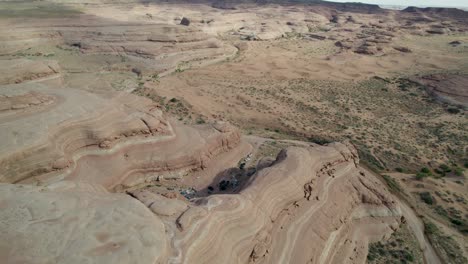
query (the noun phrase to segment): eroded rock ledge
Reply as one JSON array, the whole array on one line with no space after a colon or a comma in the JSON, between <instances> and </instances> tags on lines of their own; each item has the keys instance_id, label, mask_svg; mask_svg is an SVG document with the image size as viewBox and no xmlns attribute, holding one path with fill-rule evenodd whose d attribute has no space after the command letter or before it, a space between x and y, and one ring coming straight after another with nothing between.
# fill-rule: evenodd
<instances>
[{"instance_id":1,"label":"eroded rock ledge","mask_svg":"<svg viewBox=\"0 0 468 264\"><path fill-rule=\"evenodd\" d=\"M6 231L0 245L0 255L1 259L18 260L28 264L37 261L55 261L66 258L68 263L217 263L221 260L225 263L365 263L368 242L379 240L390 235L399 225L401 218L400 210L391 196L380 183L358 165L359 160L353 146L334 142L328 146L303 147L291 147L281 153L274 164L256 173L246 187L238 194L214 195L189 201L174 200L155 194L136 191L130 196L109 193L100 185L83 183L61 182L45 187L38 187L6 184L0 185L0 202L3 211L11 212L2 216L2 229ZM9 241L14 241L13 248Z\"/></svg>"},{"instance_id":2,"label":"eroded rock ledge","mask_svg":"<svg viewBox=\"0 0 468 264\"><path fill-rule=\"evenodd\" d=\"M195 205L190 208L177 218L171 247L173 251L169 260L175 263L215 263L220 259L227 260L227 263L245 263L249 262L262 263L342 263L349 260L356 263L365 262L368 242L378 240L390 234L398 226L400 219L400 211L394 200L381 186L377 181L357 166L358 160L355 148L338 143L325 147L301 148L290 148L280 154L275 164L257 173L245 189L238 194L230 195L215 195L194 201Z\"/></svg>"},{"instance_id":3,"label":"eroded rock ledge","mask_svg":"<svg viewBox=\"0 0 468 264\"><path fill-rule=\"evenodd\" d=\"M220 123L194 127L186 126L167 119L158 105L149 99L122 92L108 92L104 94L96 94L86 91L64 87L62 83L57 87L35 80L59 73L59 67L51 61L41 63L28 60L13 60L13 68L24 69L16 74L7 71L0 92L0 133L3 137L0 143L0 183L30 183L45 185L65 179L98 184L110 189L121 189L161 177L181 177L191 171L204 168L207 162L215 156L236 146L240 140L240 135L237 129L225 123ZM24 82L32 79L35 82Z\"/></svg>"}]
</instances>

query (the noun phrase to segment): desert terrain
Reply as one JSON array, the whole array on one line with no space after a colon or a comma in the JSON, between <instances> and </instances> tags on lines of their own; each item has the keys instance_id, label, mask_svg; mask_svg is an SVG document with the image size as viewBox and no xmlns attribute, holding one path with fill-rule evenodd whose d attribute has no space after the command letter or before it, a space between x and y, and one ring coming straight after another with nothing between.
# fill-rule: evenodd
<instances>
[{"instance_id":1,"label":"desert terrain","mask_svg":"<svg viewBox=\"0 0 468 264\"><path fill-rule=\"evenodd\" d=\"M468 163L468 12L453 8L408 8L401 10L384 9L374 5L317 1L220 1L143 1L77 0L0 1L0 263L412 263L468 263L468 189L466 183Z\"/></svg>"}]
</instances>

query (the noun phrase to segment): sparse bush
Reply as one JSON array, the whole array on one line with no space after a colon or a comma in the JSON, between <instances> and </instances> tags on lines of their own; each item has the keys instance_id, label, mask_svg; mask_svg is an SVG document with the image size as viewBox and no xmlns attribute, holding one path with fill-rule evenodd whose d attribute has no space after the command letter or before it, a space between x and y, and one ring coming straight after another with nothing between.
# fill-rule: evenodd
<instances>
[{"instance_id":1,"label":"sparse bush","mask_svg":"<svg viewBox=\"0 0 468 264\"><path fill-rule=\"evenodd\" d=\"M463 176L463 174L464 170L462 168L458 167L456 167L455 169L454 167L454 172L456 176Z\"/></svg>"},{"instance_id":2,"label":"sparse bush","mask_svg":"<svg viewBox=\"0 0 468 264\"><path fill-rule=\"evenodd\" d=\"M412 253L408 251L404 250L403 252L402 250L403 256L403 258L408 261L412 262L414 261L414 257Z\"/></svg>"},{"instance_id":3,"label":"sparse bush","mask_svg":"<svg viewBox=\"0 0 468 264\"><path fill-rule=\"evenodd\" d=\"M314 137L310 137L309 136L308 141L311 142L321 145L324 145L332 142L332 140L330 140L330 139L319 136L312 136Z\"/></svg>"},{"instance_id":4,"label":"sparse bush","mask_svg":"<svg viewBox=\"0 0 468 264\"><path fill-rule=\"evenodd\" d=\"M196 124L204 124L207 122L201 117L200 117L196 120Z\"/></svg>"},{"instance_id":5,"label":"sparse bush","mask_svg":"<svg viewBox=\"0 0 468 264\"><path fill-rule=\"evenodd\" d=\"M456 114L460 113L460 109L456 108L448 108L447 111L451 114Z\"/></svg>"},{"instance_id":6,"label":"sparse bush","mask_svg":"<svg viewBox=\"0 0 468 264\"><path fill-rule=\"evenodd\" d=\"M444 176L447 174L443 171L437 168L433 170L435 171L435 172L443 177Z\"/></svg>"},{"instance_id":7,"label":"sparse bush","mask_svg":"<svg viewBox=\"0 0 468 264\"><path fill-rule=\"evenodd\" d=\"M448 212L441 206L439 205L435 207L434 210L436 213L442 216L447 218L449 217Z\"/></svg>"},{"instance_id":8,"label":"sparse bush","mask_svg":"<svg viewBox=\"0 0 468 264\"><path fill-rule=\"evenodd\" d=\"M431 192L423 192L419 193L421 200L427 204L432 205L435 203L435 199L433 197L430 193Z\"/></svg>"},{"instance_id":9,"label":"sparse bush","mask_svg":"<svg viewBox=\"0 0 468 264\"><path fill-rule=\"evenodd\" d=\"M442 171L447 173L450 172L451 172L451 170L449 166L445 164L441 164L439 167Z\"/></svg>"},{"instance_id":10,"label":"sparse bush","mask_svg":"<svg viewBox=\"0 0 468 264\"><path fill-rule=\"evenodd\" d=\"M402 192L402 189L399 183L393 178L387 175L382 175L383 178L387 184L390 189L395 192Z\"/></svg>"},{"instance_id":11,"label":"sparse bush","mask_svg":"<svg viewBox=\"0 0 468 264\"><path fill-rule=\"evenodd\" d=\"M426 174L430 173L430 172L429 168L425 167L421 169L422 174L423 173L427 173Z\"/></svg>"},{"instance_id":12,"label":"sparse bush","mask_svg":"<svg viewBox=\"0 0 468 264\"><path fill-rule=\"evenodd\" d=\"M416 174L416 179L418 180L422 180L424 178L429 176L429 175L425 173L420 172Z\"/></svg>"},{"instance_id":13,"label":"sparse bush","mask_svg":"<svg viewBox=\"0 0 468 264\"><path fill-rule=\"evenodd\" d=\"M450 236L445 235L436 225L426 219L423 219L424 227L424 232L427 236L434 247L440 251L443 262L450 263L461 264L467 263L468 261L463 254L463 252L457 242Z\"/></svg>"},{"instance_id":14,"label":"sparse bush","mask_svg":"<svg viewBox=\"0 0 468 264\"><path fill-rule=\"evenodd\" d=\"M222 180L219 184L219 189L223 191L227 189L229 187L230 183L230 181L228 181Z\"/></svg>"},{"instance_id":15,"label":"sparse bush","mask_svg":"<svg viewBox=\"0 0 468 264\"><path fill-rule=\"evenodd\" d=\"M458 226L462 226L464 224L462 220L453 218L450 220L451 223Z\"/></svg>"}]
</instances>

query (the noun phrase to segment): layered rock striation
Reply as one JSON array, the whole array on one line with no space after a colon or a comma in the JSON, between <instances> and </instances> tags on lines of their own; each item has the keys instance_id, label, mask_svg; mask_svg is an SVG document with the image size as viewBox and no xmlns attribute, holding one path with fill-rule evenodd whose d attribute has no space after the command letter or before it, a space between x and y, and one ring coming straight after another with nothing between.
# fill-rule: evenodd
<instances>
[{"instance_id":1,"label":"layered rock striation","mask_svg":"<svg viewBox=\"0 0 468 264\"><path fill-rule=\"evenodd\" d=\"M145 191L133 191L130 196L109 193L99 185L63 181L44 187L4 184L0 186L0 198L3 212L10 212L2 215L2 230L6 230L0 250L3 259L32 263L36 261L66 261L70 263L214 263L338 263L365 263L368 242L388 237L398 226L401 218L400 210L391 196L380 183L359 166L356 151L353 147L338 143L306 148L292 147L280 153L273 165L256 173L240 193L214 195L189 201L175 200ZM14 245L6 242L14 239ZM16 218L22 214L21 221Z\"/></svg>"}]
</instances>

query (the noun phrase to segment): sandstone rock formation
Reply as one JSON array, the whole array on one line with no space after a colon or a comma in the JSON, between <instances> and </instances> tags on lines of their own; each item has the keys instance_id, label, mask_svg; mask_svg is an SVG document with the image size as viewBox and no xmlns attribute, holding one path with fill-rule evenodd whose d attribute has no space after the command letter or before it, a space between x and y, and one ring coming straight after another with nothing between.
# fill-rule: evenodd
<instances>
[{"instance_id":1,"label":"sandstone rock formation","mask_svg":"<svg viewBox=\"0 0 468 264\"><path fill-rule=\"evenodd\" d=\"M164 175L168 177L179 177L188 171L203 168L204 164L212 157L235 146L239 141L239 134L236 129L227 125L215 124L197 129L174 124L165 119L157 104L148 99L124 93L107 94L105 98L83 91L71 89L53 89L41 84L19 84L2 87L1 91L4 108L0 115L1 124L0 129L4 138L1 143L0 162L3 168L0 179L3 182L15 183L19 182L52 181L63 179L70 179L100 184L108 188L113 188L120 185L130 185Z\"/></svg>"},{"instance_id":2,"label":"sandstone rock formation","mask_svg":"<svg viewBox=\"0 0 468 264\"><path fill-rule=\"evenodd\" d=\"M46 60L36 61L25 59L15 59L7 61L9 63L0 63L0 70L2 74L0 77L0 85L7 84L11 84L24 82L46 77L50 77L59 74L60 68L57 62L52 60Z\"/></svg>"},{"instance_id":3,"label":"sandstone rock formation","mask_svg":"<svg viewBox=\"0 0 468 264\"><path fill-rule=\"evenodd\" d=\"M122 194L111 194L98 185L68 182L60 182L44 187L0 184L0 199L2 206L2 228L5 232L0 247L2 259L26 263L54 261L72 263L194 263L219 263L220 258L225 263L296 263L300 262L321 263L326 262L341 263L346 260L361 264L366 258L368 241L377 241L391 234L399 224L401 215L399 207L378 181L359 167L356 151L352 146L335 143L328 146L304 148L291 148L281 153L273 165L258 172L241 192L229 195L214 195L185 202L171 199L147 192L137 191L131 193L138 201ZM18 214L25 215L18 221Z\"/></svg>"},{"instance_id":4,"label":"sandstone rock formation","mask_svg":"<svg viewBox=\"0 0 468 264\"><path fill-rule=\"evenodd\" d=\"M60 184L47 187L38 187L27 185L0 184L0 201L2 213L0 215L0 227L2 231L2 238L0 242L0 258L3 263L143 263L156 264L166 250L166 242L164 224L139 202L123 194L110 194L98 186L68 182L61 182Z\"/></svg>"},{"instance_id":5,"label":"sandstone rock formation","mask_svg":"<svg viewBox=\"0 0 468 264\"><path fill-rule=\"evenodd\" d=\"M421 36L432 34L445 36L466 30L464 11L409 8L401 12L385 10L375 5L285 1L175 1L177 6L166 1L120 1L102 0L74 1L52 0L33 4L51 4L60 11L73 10L70 16L47 13L36 18L26 12L20 17L0 17L0 153L0 259L6 263L317 263L365 263L369 243L387 239L404 220L399 204L382 182L360 164L356 148L349 142L321 145L296 141L278 155L262 156L243 176L243 182L234 189L213 191L229 172L243 171L246 159L261 152L259 147L241 135L239 129L225 121L230 114L244 115L230 100L238 100L252 111L269 112L280 125L293 126L277 118L279 114L291 112L304 119L327 109L317 97L309 98L302 92L315 83L303 86L295 81L311 80L309 75L353 81L376 74L376 64L387 70L400 68L397 60L405 56L419 56L420 48L398 40L403 32ZM417 79L439 100L467 107L466 76L440 74ZM205 88L206 83L221 87L221 93L231 94L238 83L220 80L232 74L254 81L271 77L272 84L286 82L297 91L289 92L281 86L257 89L255 82L235 91L235 96L223 97ZM203 97L198 107L207 111L201 123L168 112L180 102ZM226 60L226 64L244 60L245 64L224 72L209 69L191 78L180 77L183 71ZM171 86L187 88L186 98L164 94L157 97L145 91L163 89L162 76L171 74ZM458 35L461 42L442 41L447 48L462 48L466 39ZM248 122L261 122L263 115L254 113ZM349 104L331 92L334 104ZM194 192L189 195L175 188L177 184ZM424 241L423 227L418 228L418 237ZM274 141L259 136L256 143ZM301 54L291 43L309 51ZM263 103L264 99L273 100L274 107ZM300 54L311 60L301 64ZM342 75L340 65L346 65L347 73ZM292 65L298 69L293 72L285 71ZM225 112L216 109L216 104L223 105ZM295 111L285 106L297 104ZM352 129L339 124L342 130ZM318 104L310 106L305 100Z\"/></svg>"},{"instance_id":6,"label":"sandstone rock formation","mask_svg":"<svg viewBox=\"0 0 468 264\"><path fill-rule=\"evenodd\" d=\"M434 74L430 75L424 76L417 81L421 82L426 88L430 94L440 101L465 108L468 108L468 91L467 87L468 77L467 75L445 74Z\"/></svg>"},{"instance_id":7,"label":"sandstone rock formation","mask_svg":"<svg viewBox=\"0 0 468 264\"><path fill-rule=\"evenodd\" d=\"M127 56L136 61L144 68L151 68L151 73L155 72L161 75L173 72L182 62L186 64L192 62L190 67L198 67L201 61L205 63L215 62L222 60L235 54L236 50L233 46L227 45L198 28L167 24L156 21L138 22L125 22L105 19L91 15L80 14L80 15L63 18L46 18L32 22L28 20L3 20L0 26L4 28L1 38L0 55L12 55L19 57L26 55L41 57L47 57L55 54L23 54L20 50L29 50L39 45L48 45L55 46L63 50L72 50L89 55L97 55L102 54L118 56ZM53 62L35 62L22 60L11 61L13 67L9 71L19 72L15 69L21 67L22 71L34 70L30 73L36 76L43 76L48 72L57 72L57 65ZM19 81L13 76L6 80L0 79L0 83ZM10 29L11 25L16 26L15 30ZM123 64L118 68L125 68Z\"/></svg>"}]
</instances>

